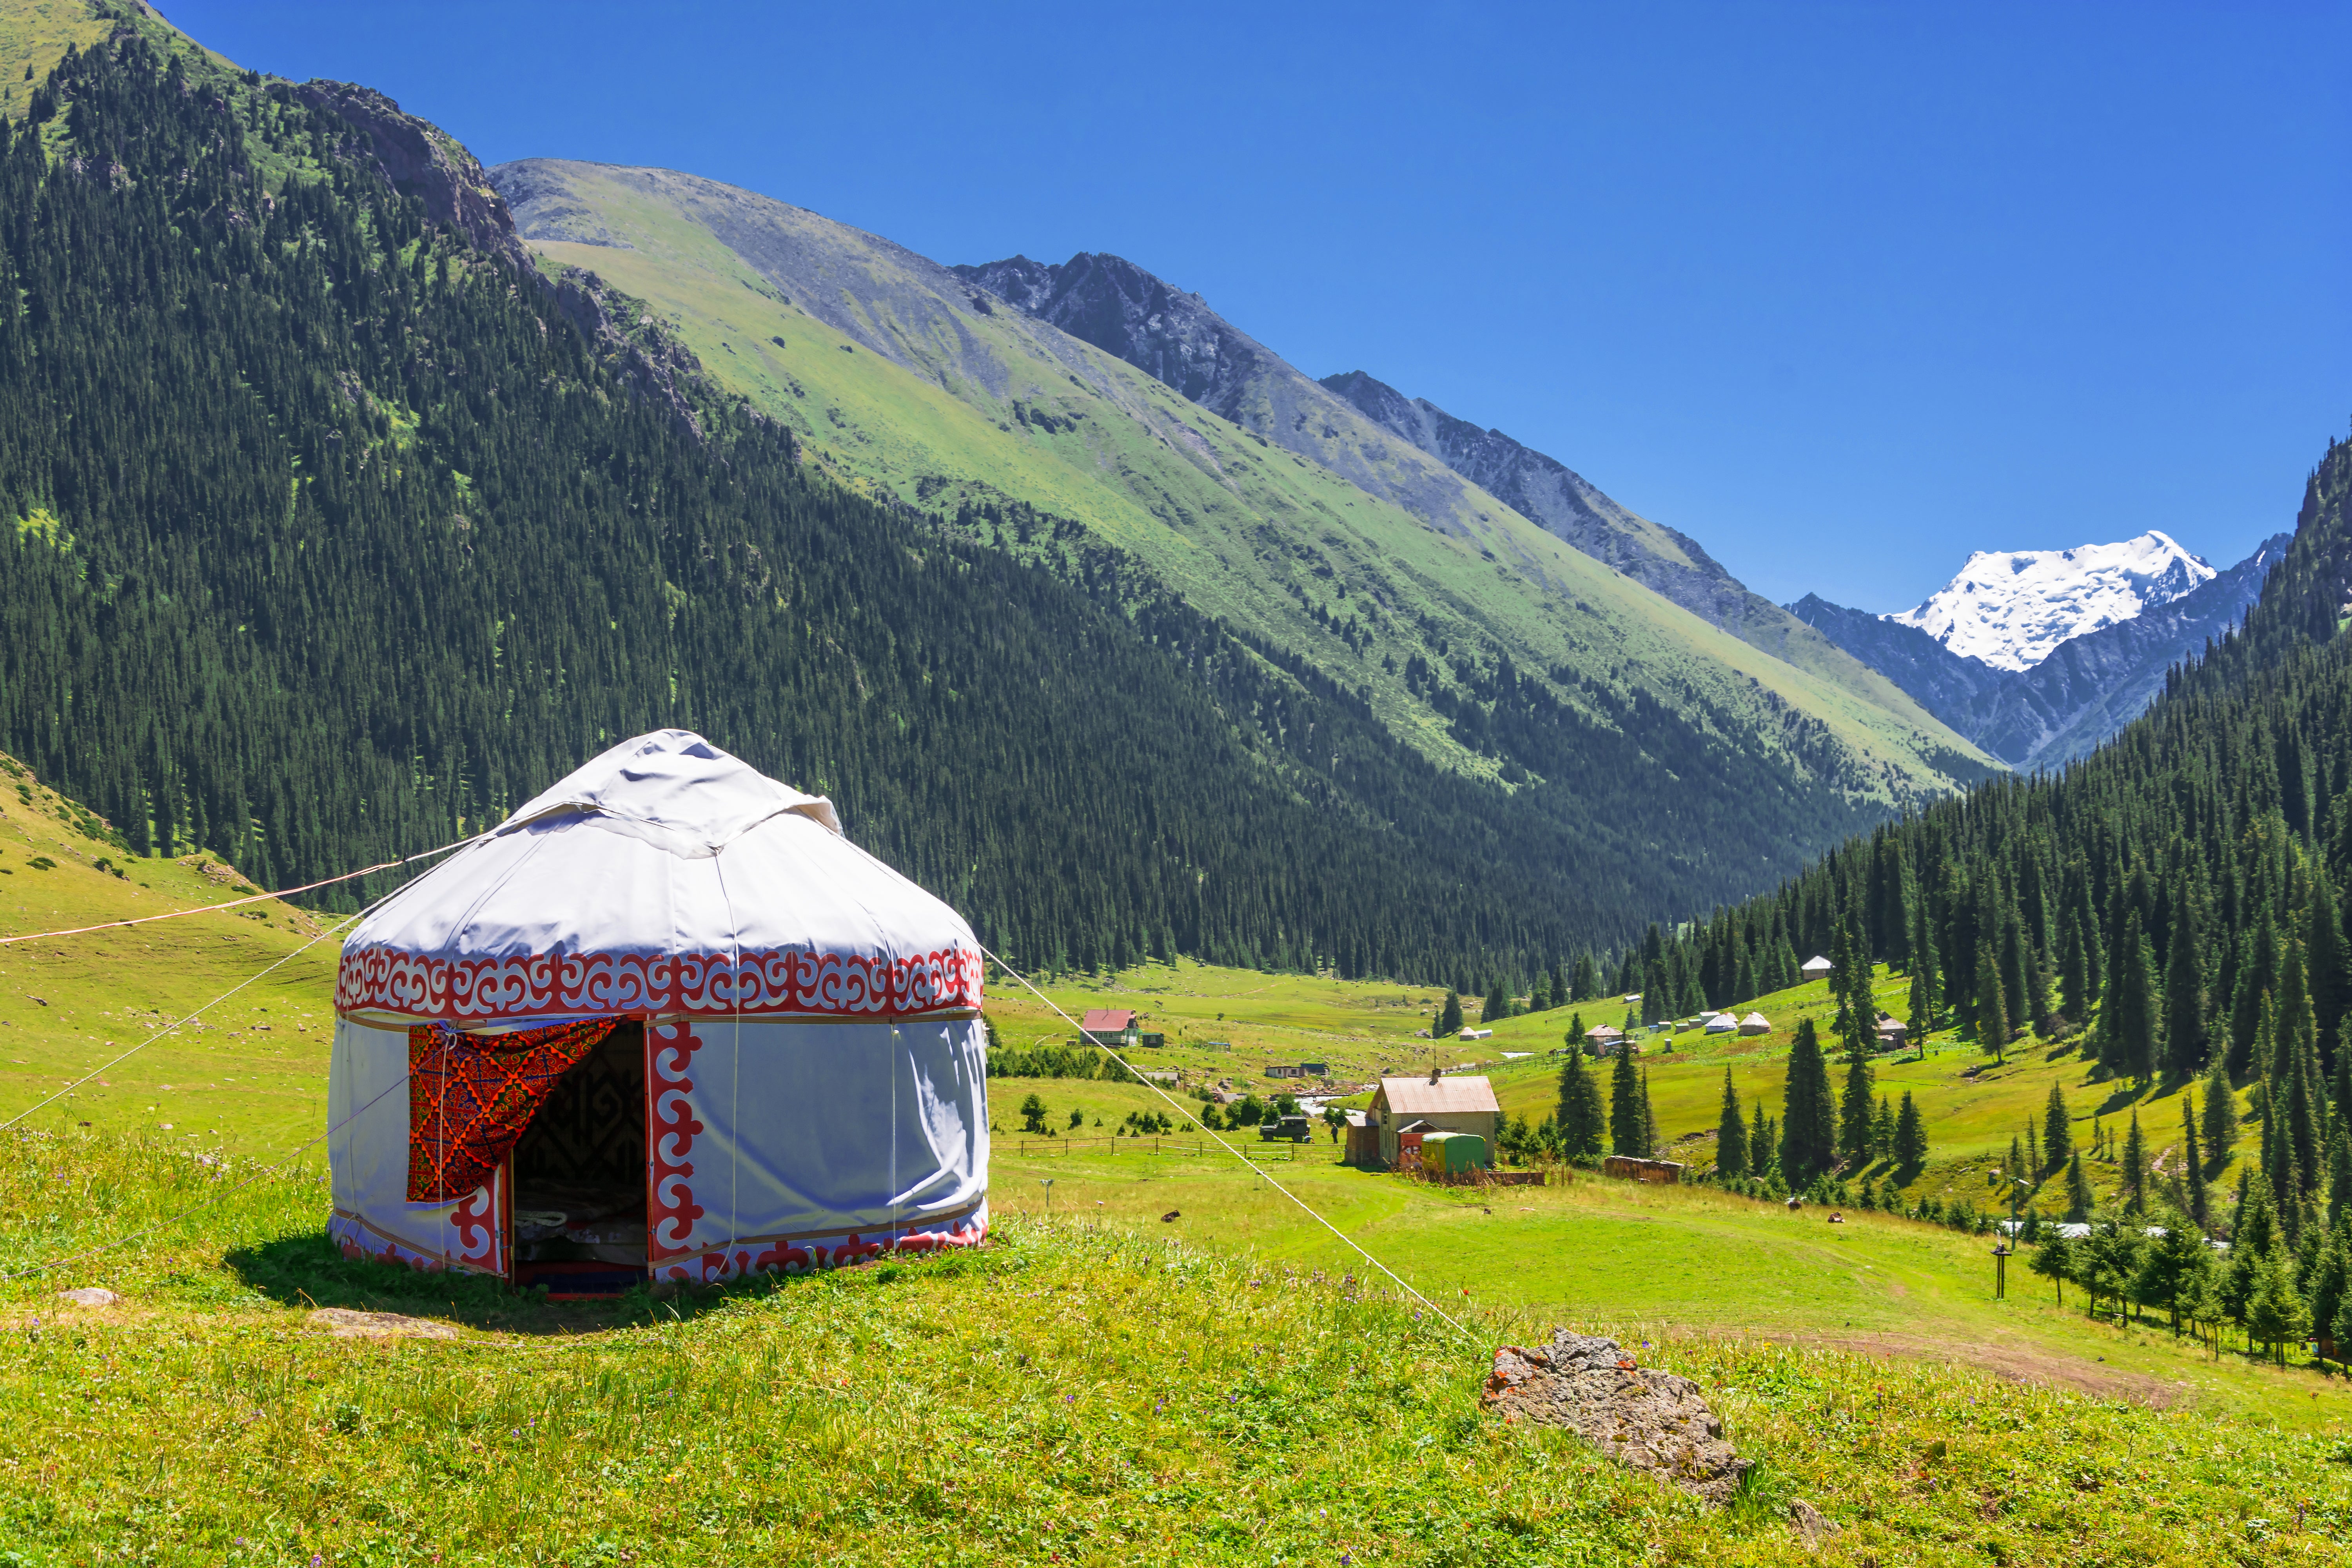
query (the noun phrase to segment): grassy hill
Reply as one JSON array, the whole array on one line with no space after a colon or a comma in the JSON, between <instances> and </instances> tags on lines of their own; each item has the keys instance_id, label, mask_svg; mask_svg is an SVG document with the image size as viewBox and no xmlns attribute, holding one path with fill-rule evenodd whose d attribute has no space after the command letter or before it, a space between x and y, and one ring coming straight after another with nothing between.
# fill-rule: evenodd
<instances>
[{"instance_id":1,"label":"grassy hill","mask_svg":"<svg viewBox=\"0 0 2352 1568\"><path fill-rule=\"evenodd\" d=\"M1616 696L1644 692L1675 709L1719 711L1764 753L1798 756L1781 732L1783 711L1816 725L1830 743L1801 764L1822 783L1885 805L1933 795L1990 765L1906 695L1805 628L1776 656L1750 647L1571 547L1316 389L1333 427L1318 440L1383 494L1433 499L1416 513L1185 399L1140 370L1017 311L901 247L782 203L682 174L534 159L491 172L546 264L584 268L651 305L717 378L792 428L850 483L931 509L1008 497L1080 521L1201 609L1303 656L1350 689L1362 689L1394 733L1449 766L1493 774L1500 760L1467 751L1404 674L1409 660L1426 659L1444 684L1453 653L1486 664L1502 653L1528 673L1570 668Z\"/></svg>"},{"instance_id":2,"label":"grassy hill","mask_svg":"<svg viewBox=\"0 0 2352 1568\"><path fill-rule=\"evenodd\" d=\"M2206 1415L1846 1349L1650 1329L1619 1309L1595 1314L1642 1362L1694 1376L1757 1471L1736 1503L1717 1513L1606 1462L1568 1435L1483 1417L1475 1402L1491 1346L1540 1337L1555 1315L1449 1294L1461 1336L1419 1310L1281 1257L1215 1253L1155 1226L1004 1216L984 1251L591 1308L508 1297L480 1285L342 1260L324 1242L316 1175L252 1181L151 1144L83 1136L0 1144L0 1265L19 1268L65 1241L217 1199L197 1220L48 1279L0 1285L0 1397L17 1416L0 1429L0 1539L20 1562L616 1563L1132 1562L1550 1564L1579 1562L2316 1563L2338 1561L2347 1530L2341 1438L2255 1418ZM444 1338L339 1338L310 1317L321 1306L422 1317ZM125 1298L105 1310L61 1305L52 1289L102 1278ZM1814 1505L1839 1531L1816 1547L1791 1528L1790 1504Z\"/></svg>"},{"instance_id":3,"label":"grassy hill","mask_svg":"<svg viewBox=\"0 0 2352 1568\"><path fill-rule=\"evenodd\" d=\"M1428 1291L1495 1310L1702 1333L1758 1332L1792 1342L1985 1366L2071 1388L2334 1430L2347 1412L2341 1381L2207 1356L2162 1332L2090 1324L2020 1270L2009 1303L1993 1304L1983 1242L1929 1226L1856 1212L1844 1226L1705 1189L1647 1190L1592 1178L1479 1199L1343 1167L1322 1134L1300 1151L1233 1140L1323 1213ZM1333 1277L1364 1273L1361 1261L1212 1144L1171 1136L1158 1145L1108 1136L1130 1112L1169 1109L1150 1089L1089 1079L992 1079L992 1205L1002 1214L1159 1227L1203 1253L1268 1259ZM24 1123L38 1139L106 1139L107 1154L176 1173L194 1154L247 1170L284 1157L321 1131L334 943L330 938L203 1017ZM125 1026L166 1023L299 948L317 928L304 913L269 904L267 921L224 913L1 951L6 1068L0 1075L0 1116L12 1115L144 1037ZM1437 994L1181 963L1048 988L1062 1005L1137 1005L1171 1044L1138 1053L1140 1064L1271 1094L1267 1063L1325 1059L1342 1080L1463 1058L1462 1042L1413 1039ZM34 785L0 827L0 935L211 902L236 886L227 868L131 859L127 879L94 868L105 846L69 823L92 820ZM1888 1083L1915 1087L1937 1142L1915 1193L1950 1189L1988 1204L1983 1164L2058 1076L2086 1115L2099 1103L2063 1061L2024 1060L2006 1077L1958 1079L1959 1053L1932 1050L1920 1068L1886 1068ZM1711 1126L1723 1061L1777 1098L1778 1055L1770 1046L1704 1056L1688 1045L1649 1058L1653 1093L1669 1136ZM104 1242L148 1210L60 1209L14 1246L70 1252ZM1000 1049L1069 1038L1069 1027L1024 992L1000 983L988 1008ZM1488 1064L1507 1107L1534 1115L1548 1110L1554 1061L1531 1058ZM1541 1047L1565 1014L1507 1020L1479 1054ZM1060 1137L1023 1138L1014 1107L1034 1091ZM98 1284L143 1278L109 1262L85 1273ZM1799 993L1764 1003L1793 1013L1819 1000ZM176 1257L180 1242L159 1236L154 1257Z\"/></svg>"}]
</instances>

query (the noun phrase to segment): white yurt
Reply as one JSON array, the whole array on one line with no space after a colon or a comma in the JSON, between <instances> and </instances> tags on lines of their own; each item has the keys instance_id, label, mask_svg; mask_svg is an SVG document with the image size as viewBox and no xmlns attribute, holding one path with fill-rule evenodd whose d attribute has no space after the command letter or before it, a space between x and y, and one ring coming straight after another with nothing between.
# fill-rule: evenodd
<instances>
[{"instance_id":1,"label":"white yurt","mask_svg":"<svg viewBox=\"0 0 2352 1568\"><path fill-rule=\"evenodd\" d=\"M561 1295L610 1293L648 1278L696 1280L855 1261L881 1252L971 1245L985 1235L988 1142L980 944L954 910L848 843L829 801L793 791L689 731L662 731L614 746L380 906L352 931L341 953L330 1097L332 1233L346 1253L497 1275Z\"/></svg>"}]
</instances>

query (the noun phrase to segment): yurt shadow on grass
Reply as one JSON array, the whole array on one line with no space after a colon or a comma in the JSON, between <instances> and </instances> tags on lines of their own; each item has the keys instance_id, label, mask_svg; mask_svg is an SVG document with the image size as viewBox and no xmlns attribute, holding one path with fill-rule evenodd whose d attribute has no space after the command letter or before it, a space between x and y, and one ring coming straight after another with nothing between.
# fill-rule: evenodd
<instances>
[{"instance_id":1,"label":"yurt shadow on grass","mask_svg":"<svg viewBox=\"0 0 2352 1568\"><path fill-rule=\"evenodd\" d=\"M615 746L520 809L498 828L387 901L352 932L341 952L330 1092L331 1234L346 1255L491 1276L560 1296L615 1294L651 1279L699 1282L976 1244L985 1234L988 1144L980 945L952 909L846 842L829 801L793 791L688 731L664 731Z\"/></svg>"}]
</instances>

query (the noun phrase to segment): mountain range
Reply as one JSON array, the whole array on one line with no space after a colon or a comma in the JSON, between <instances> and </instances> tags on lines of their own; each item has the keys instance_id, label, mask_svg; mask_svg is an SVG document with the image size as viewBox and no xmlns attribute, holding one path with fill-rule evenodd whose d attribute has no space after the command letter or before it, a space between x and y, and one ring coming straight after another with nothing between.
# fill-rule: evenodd
<instances>
[{"instance_id":1,"label":"mountain range","mask_svg":"<svg viewBox=\"0 0 2352 1568\"><path fill-rule=\"evenodd\" d=\"M1503 501L1449 463L1370 418L1185 292L1118 258L1085 254L1057 267L1015 259L954 268L786 203L677 172L535 159L490 169L522 237L550 271L590 272L649 306L716 379L804 437L816 460L853 486L939 511L1018 500L1068 521L1151 580L1359 691L1400 740L1446 768L1492 779L1538 766L1466 741L1458 709L1502 659L1573 705L1587 688L1722 715L1731 752L1794 759L1812 787L1882 810L1947 791L1991 765L1902 691L1797 620L1732 585L1739 615L1699 615ZM1670 536L1599 498L1635 542L1619 559L1690 563Z\"/></svg>"},{"instance_id":2,"label":"mountain range","mask_svg":"<svg viewBox=\"0 0 2352 1568\"><path fill-rule=\"evenodd\" d=\"M1475 979L1484 963L1512 973L1773 883L1849 834L2000 771L1948 710L1990 738L2057 743L2125 675L2079 658L2075 689L1985 721L1843 626L1764 602L1684 532L1641 518L1557 458L1356 372L1314 379L1184 289L1113 255L948 266L784 202L678 172L533 158L483 170L457 139L364 85L272 79L194 48L150 10L19 6L36 89L18 108L21 210L76 202L125 303L109 313L52 308L48 231L25 227L16 263L44 347L15 372L26 456L0 472L16 529L16 612L117 630L14 643L0 741L104 809L149 850L206 847L272 875L307 875L495 815L516 786L622 730L694 722L768 770L837 794L883 853L971 905L978 926L1036 962L1089 963L1171 948L1251 962ZM44 380L122 353L252 388L263 426L215 431L251 498L294 494L293 514L157 495L131 511L92 498L125 453L183 485L182 432L244 417L242 402L119 408L133 380ZM373 579L397 559L404 623L450 628L408 679L390 599L323 630L336 568ZM232 279L217 267L300 213L326 295L268 254ZM947 734L997 769L988 788L958 791L942 774ZM210 288L245 302L234 323L171 303ZM305 342L350 345L267 366L298 321ZM67 705L106 742L76 750L54 723Z\"/></svg>"},{"instance_id":3,"label":"mountain range","mask_svg":"<svg viewBox=\"0 0 2352 1568\"><path fill-rule=\"evenodd\" d=\"M2235 566L2218 572L2158 531L2134 540L2063 551L1978 552L1948 585L1911 612L1877 616L1809 596L1789 606L1791 613L1896 683L1954 729L2013 767L2053 766L2087 754L2147 709L2175 667L2200 656L2240 626L2293 537L2276 534Z\"/></svg>"}]
</instances>

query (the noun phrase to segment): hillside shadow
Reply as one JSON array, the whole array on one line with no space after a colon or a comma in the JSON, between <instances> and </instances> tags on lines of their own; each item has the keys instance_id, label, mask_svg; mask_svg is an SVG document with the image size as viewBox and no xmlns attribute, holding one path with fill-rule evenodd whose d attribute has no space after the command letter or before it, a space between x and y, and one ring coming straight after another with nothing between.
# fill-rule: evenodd
<instances>
[{"instance_id":1,"label":"hillside shadow","mask_svg":"<svg viewBox=\"0 0 2352 1568\"><path fill-rule=\"evenodd\" d=\"M658 1321L692 1321L740 1297L766 1295L801 1282L795 1277L768 1274L712 1286L680 1287L659 1300L645 1286L609 1299L551 1302L535 1292L516 1290L502 1279L452 1272L430 1273L371 1259L348 1258L322 1229L230 1250L223 1264L253 1291L289 1309L339 1308L432 1319L488 1331L551 1335L593 1333Z\"/></svg>"}]
</instances>

